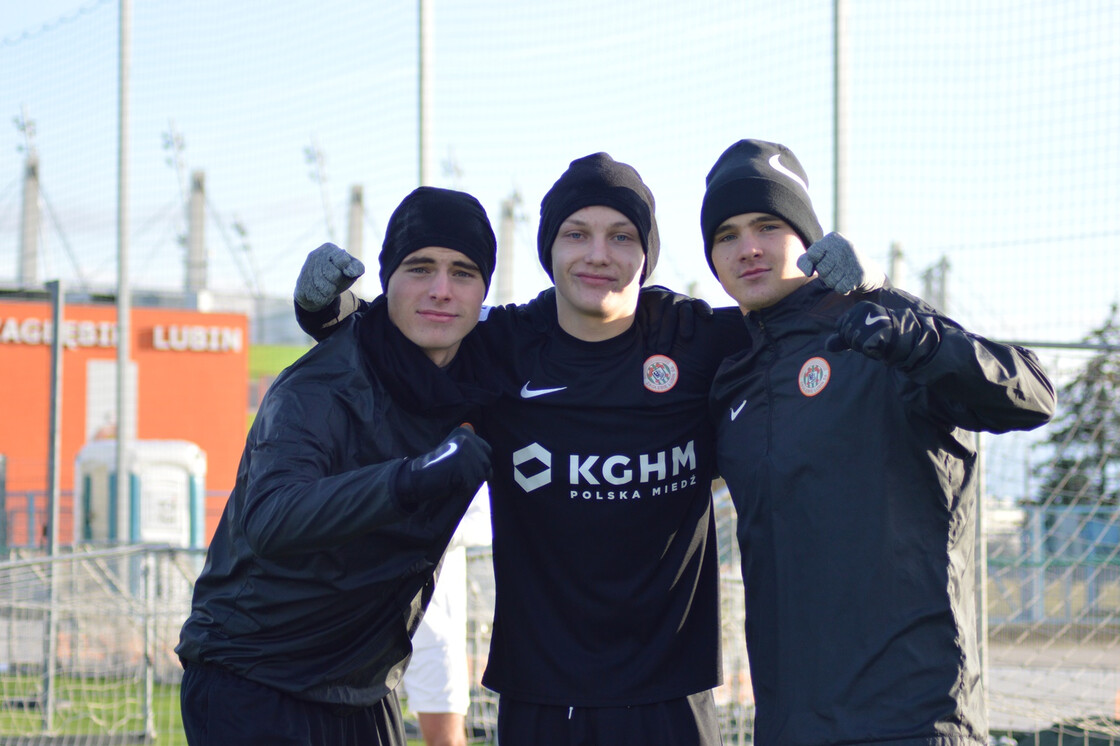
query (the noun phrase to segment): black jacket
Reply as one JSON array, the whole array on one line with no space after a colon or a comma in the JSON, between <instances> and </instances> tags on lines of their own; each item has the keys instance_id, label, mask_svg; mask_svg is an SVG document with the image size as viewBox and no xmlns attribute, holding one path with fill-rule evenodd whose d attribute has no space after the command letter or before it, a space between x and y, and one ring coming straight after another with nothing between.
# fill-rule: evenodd
<instances>
[{"instance_id":1,"label":"black jacket","mask_svg":"<svg viewBox=\"0 0 1120 746\"><path fill-rule=\"evenodd\" d=\"M745 317L751 340L745 352L724 362L713 386L711 403L718 430L718 465L735 502L747 603L747 642L756 701L755 742L761 746L840 743L913 744L986 744L987 726L978 654L975 597L976 431L1000 432L1038 427L1052 416L1055 393L1032 352L973 336L919 300L896 289L843 297L814 280L772 307ZM930 356L908 372L852 351L830 352L824 346L843 312L863 298L893 309L911 308L929 318L941 337Z\"/></svg>"},{"instance_id":2,"label":"black jacket","mask_svg":"<svg viewBox=\"0 0 1120 746\"><path fill-rule=\"evenodd\" d=\"M394 479L404 459L434 449L464 417L464 405L441 407L425 412L407 411L391 396L369 360L364 331L376 322L377 300L370 310L345 321L331 338L316 346L280 375L267 392L246 443L233 490L212 541L176 651L183 660L218 665L242 677L312 701L349 706L367 706L378 701L397 684L411 653L410 638L431 595L437 565L475 490L465 490L448 500L426 500L411 514L401 507L394 493Z\"/></svg>"}]
</instances>

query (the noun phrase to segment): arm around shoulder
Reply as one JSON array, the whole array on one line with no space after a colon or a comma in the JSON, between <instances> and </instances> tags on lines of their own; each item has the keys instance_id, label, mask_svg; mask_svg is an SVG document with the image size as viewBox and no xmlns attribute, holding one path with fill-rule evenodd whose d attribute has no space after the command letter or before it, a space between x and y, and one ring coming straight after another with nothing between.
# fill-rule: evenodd
<instances>
[{"instance_id":1,"label":"arm around shoulder","mask_svg":"<svg viewBox=\"0 0 1120 746\"><path fill-rule=\"evenodd\" d=\"M309 253L302 267L295 286L294 297L297 322L304 331L318 341L330 336L337 328L337 324L364 304L349 288L366 271L362 262L334 244L325 243Z\"/></svg>"},{"instance_id":2,"label":"arm around shoulder","mask_svg":"<svg viewBox=\"0 0 1120 746\"><path fill-rule=\"evenodd\" d=\"M359 298L350 290L345 290L324 307L315 311L310 311L301 306L298 301L294 303L296 318L297 322L302 330L318 342L330 337L339 327L340 323L353 313L357 311L365 311L369 306L369 302Z\"/></svg>"}]
</instances>

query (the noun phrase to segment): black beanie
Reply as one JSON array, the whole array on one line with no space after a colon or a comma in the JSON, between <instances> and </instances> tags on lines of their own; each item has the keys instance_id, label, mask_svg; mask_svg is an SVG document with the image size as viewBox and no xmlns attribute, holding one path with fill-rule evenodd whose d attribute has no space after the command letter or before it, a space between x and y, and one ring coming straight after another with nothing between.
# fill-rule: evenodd
<instances>
[{"instance_id":1,"label":"black beanie","mask_svg":"<svg viewBox=\"0 0 1120 746\"><path fill-rule=\"evenodd\" d=\"M380 268L379 275L383 290L387 290L390 277L409 254L426 247L441 247L461 252L477 264L488 290L496 261L496 239L485 210L473 196L459 191L424 186L416 189L407 196L394 211L387 223L383 245L379 258Z\"/></svg>"},{"instance_id":2,"label":"black beanie","mask_svg":"<svg viewBox=\"0 0 1120 746\"><path fill-rule=\"evenodd\" d=\"M641 282L652 275L659 254L659 237L656 223L654 197L635 169L629 165L613 160L608 154L600 152L572 161L568 169L555 183L542 200L538 236L538 252L540 261L549 278L554 278L551 263L552 245L563 222L575 212L588 206L605 206L615 209L627 217L638 229L646 259Z\"/></svg>"},{"instance_id":3,"label":"black beanie","mask_svg":"<svg viewBox=\"0 0 1120 746\"><path fill-rule=\"evenodd\" d=\"M733 216L753 212L766 213L782 219L797 233L806 247L820 239L823 234L808 193L808 176L793 152L783 145L759 140L745 139L732 145L721 155L707 175L706 188L701 210L701 223L707 261L713 272L712 253L715 232L724 221Z\"/></svg>"}]
</instances>

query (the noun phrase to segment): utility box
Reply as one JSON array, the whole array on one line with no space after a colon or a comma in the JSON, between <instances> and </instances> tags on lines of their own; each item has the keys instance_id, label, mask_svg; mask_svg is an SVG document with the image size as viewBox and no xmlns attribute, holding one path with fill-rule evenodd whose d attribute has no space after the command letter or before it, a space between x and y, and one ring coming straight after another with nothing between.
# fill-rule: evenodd
<instances>
[{"instance_id":1,"label":"utility box","mask_svg":"<svg viewBox=\"0 0 1120 746\"><path fill-rule=\"evenodd\" d=\"M206 454L196 443L179 440L137 440L132 443L125 461L129 484L123 503L119 498L117 488L117 440L96 440L84 445L75 457L74 542L108 544L155 543L187 548L204 548Z\"/></svg>"}]
</instances>

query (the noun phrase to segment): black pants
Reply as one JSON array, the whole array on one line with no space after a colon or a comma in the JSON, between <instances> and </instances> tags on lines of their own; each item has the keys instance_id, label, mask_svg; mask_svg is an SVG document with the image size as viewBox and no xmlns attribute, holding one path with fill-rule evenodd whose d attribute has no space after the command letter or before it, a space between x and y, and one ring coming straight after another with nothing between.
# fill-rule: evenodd
<instances>
[{"instance_id":1,"label":"black pants","mask_svg":"<svg viewBox=\"0 0 1120 746\"><path fill-rule=\"evenodd\" d=\"M499 700L498 727L498 741L501 746L718 746L722 744L717 715L711 691L704 691L690 696L653 704L625 707L567 707L536 704L513 700L503 696Z\"/></svg>"},{"instance_id":2,"label":"black pants","mask_svg":"<svg viewBox=\"0 0 1120 746\"><path fill-rule=\"evenodd\" d=\"M341 714L331 706L298 699L277 690L250 681L218 667L192 664L186 665L181 688L181 705L184 728L189 746L405 746L406 742L397 695L392 692L375 705Z\"/></svg>"}]
</instances>

